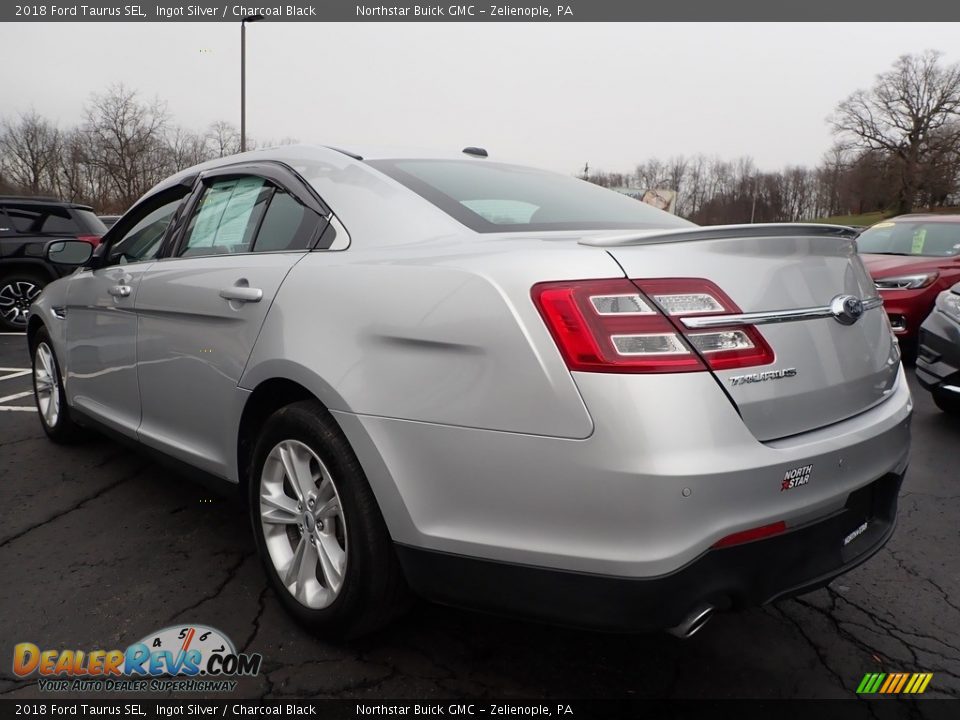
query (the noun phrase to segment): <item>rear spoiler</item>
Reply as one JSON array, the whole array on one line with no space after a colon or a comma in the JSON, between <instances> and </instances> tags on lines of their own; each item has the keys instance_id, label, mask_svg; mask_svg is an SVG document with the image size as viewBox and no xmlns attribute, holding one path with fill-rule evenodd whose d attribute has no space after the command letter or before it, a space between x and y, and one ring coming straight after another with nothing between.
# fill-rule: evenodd
<instances>
[{"instance_id":1,"label":"rear spoiler","mask_svg":"<svg viewBox=\"0 0 960 720\"><path fill-rule=\"evenodd\" d=\"M859 235L859 231L846 226L810 223L768 223L756 224L722 225L680 229L637 231L631 233L580 238L579 244L600 247L620 247L651 244L710 240L782 237L830 237L854 239Z\"/></svg>"}]
</instances>

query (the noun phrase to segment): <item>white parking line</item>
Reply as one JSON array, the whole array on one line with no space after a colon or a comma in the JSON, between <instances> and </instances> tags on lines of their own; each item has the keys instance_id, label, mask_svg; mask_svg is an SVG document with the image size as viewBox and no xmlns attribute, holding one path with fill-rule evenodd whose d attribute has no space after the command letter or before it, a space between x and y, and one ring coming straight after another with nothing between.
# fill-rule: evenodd
<instances>
[{"instance_id":1,"label":"white parking line","mask_svg":"<svg viewBox=\"0 0 960 720\"><path fill-rule=\"evenodd\" d=\"M4 375L0 375L0 381L12 379L28 375L32 372L30 369L16 368L0 368L0 372L9 373Z\"/></svg>"},{"instance_id":2,"label":"white parking line","mask_svg":"<svg viewBox=\"0 0 960 720\"><path fill-rule=\"evenodd\" d=\"M0 412L36 412L36 407L32 406L0 406Z\"/></svg>"},{"instance_id":3,"label":"white parking line","mask_svg":"<svg viewBox=\"0 0 960 720\"><path fill-rule=\"evenodd\" d=\"M0 404L33 395L33 391L27 391L3 397L0 397Z\"/></svg>"},{"instance_id":4,"label":"white parking line","mask_svg":"<svg viewBox=\"0 0 960 720\"><path fill-rule=\"evenodd\" d=\"M13 333L9 332L3 332L5 333L0 333L0 336L15 336L24 337L24 333L22 332L17 332Z\"/></svg>"}]
</instances>

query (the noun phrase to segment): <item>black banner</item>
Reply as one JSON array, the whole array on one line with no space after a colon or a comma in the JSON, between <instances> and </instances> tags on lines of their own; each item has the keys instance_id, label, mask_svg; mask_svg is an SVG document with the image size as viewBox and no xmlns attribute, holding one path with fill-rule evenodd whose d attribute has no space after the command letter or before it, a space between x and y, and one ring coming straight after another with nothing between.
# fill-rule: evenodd
<instances>
[{"instance_id":1,"label":"black banner","mask_svg":"<svg viewBox=\"0 0 960 720\"><path fill-rule=\"evenodd\" d=\"M945 720L955 718L960 703L950 700L884 701L712 700L492 700L488 699L356 700L324 699L307 701L211 700L199 698L180 700L117 699L108 701L86 700L0 700L0 720L19 718L129 718L133 720L166 720L170 718L244 718L263 717L345 720L361 718L405 718L412 720L431 718L498 718L505 720L554 718L576 720L687 718L702 720L718 718L790 720L815 717L819 720L881 720L905 717Z\"/></svg>"},{"instance_id":2,"label":"black banner","mask_svg":"<svg viewBox=\"0 0 960 720\"><path fill-rule=\"evenodd\" d=\"M664 2L660 0L575 0L534 2L526 0L514 0L486 3L444 3L362 0L293 0L289 2L259 0L237 3L214 0L173 1L169 0L79 0L39 0L25 3L1 3L0 21L133 22L238 22L245 17L263 15L266 20L333 22L548 22L751 21L842 21L860 23L867 21L960 21L960 4L933 0L915 0L907 4L896 0L809 0L805 2L779 3L762 0L687 0L683 2Z\"/></svg>"}]
</instances>

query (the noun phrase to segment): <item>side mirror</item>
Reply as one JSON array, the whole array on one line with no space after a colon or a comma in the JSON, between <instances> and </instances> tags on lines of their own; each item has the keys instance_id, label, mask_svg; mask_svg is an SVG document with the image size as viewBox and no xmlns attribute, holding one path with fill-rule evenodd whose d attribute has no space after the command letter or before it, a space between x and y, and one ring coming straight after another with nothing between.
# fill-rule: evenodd
<instances>
[{"instance_id":1,"label":"side mirror","mask_svg":"<svg viewBox=\"0 0 960 720\"><path fill-rule=\"evenodd\" d=\"M88 242L80 240L63 240L50 242L46 247L44 257L51 262L64 265L81 266L89 261L93 253L93 246Z\"/></svg>"}]
</instances>

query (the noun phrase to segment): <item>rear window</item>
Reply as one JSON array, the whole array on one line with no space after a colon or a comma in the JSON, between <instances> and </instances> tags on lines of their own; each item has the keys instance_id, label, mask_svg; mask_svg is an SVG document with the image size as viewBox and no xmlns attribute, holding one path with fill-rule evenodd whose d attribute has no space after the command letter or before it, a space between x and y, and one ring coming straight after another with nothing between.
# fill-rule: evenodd
<instances>
[{"instance_id":1,"label":"rear window","mask_svg":"<svg viewBox=\"0 0 960 720\"><path fill-rule=\"evenodd\" d=\"M960 255L960 222L922 222L897 221L879 223L864 231L857 239L858 250L863 253L943 257Z\"/></svg>"},{"instance_id":2,"label":"rear window","mask_svg":"<svg viewBox=\"0 0 960 720\"><path fill-rule=\"evenodd\" d=\"M692 223L621 194L572 177L525 167L479 161L437 160L373 160L369 164L415 192L466 226L478 232L491 232L690 227Z\"/></svg>"},{"instance_id":3,"label":"rear window","mask_svg":"<svg viewBox=\"0 0 960 720\"><path fill-rule=\"evenodd\" d=\"M87 233L101 236L105 234L108 228L101 219L90 210L78 209L75 208L73 211L77 216Z\"/></svg>"}]
</instances>

